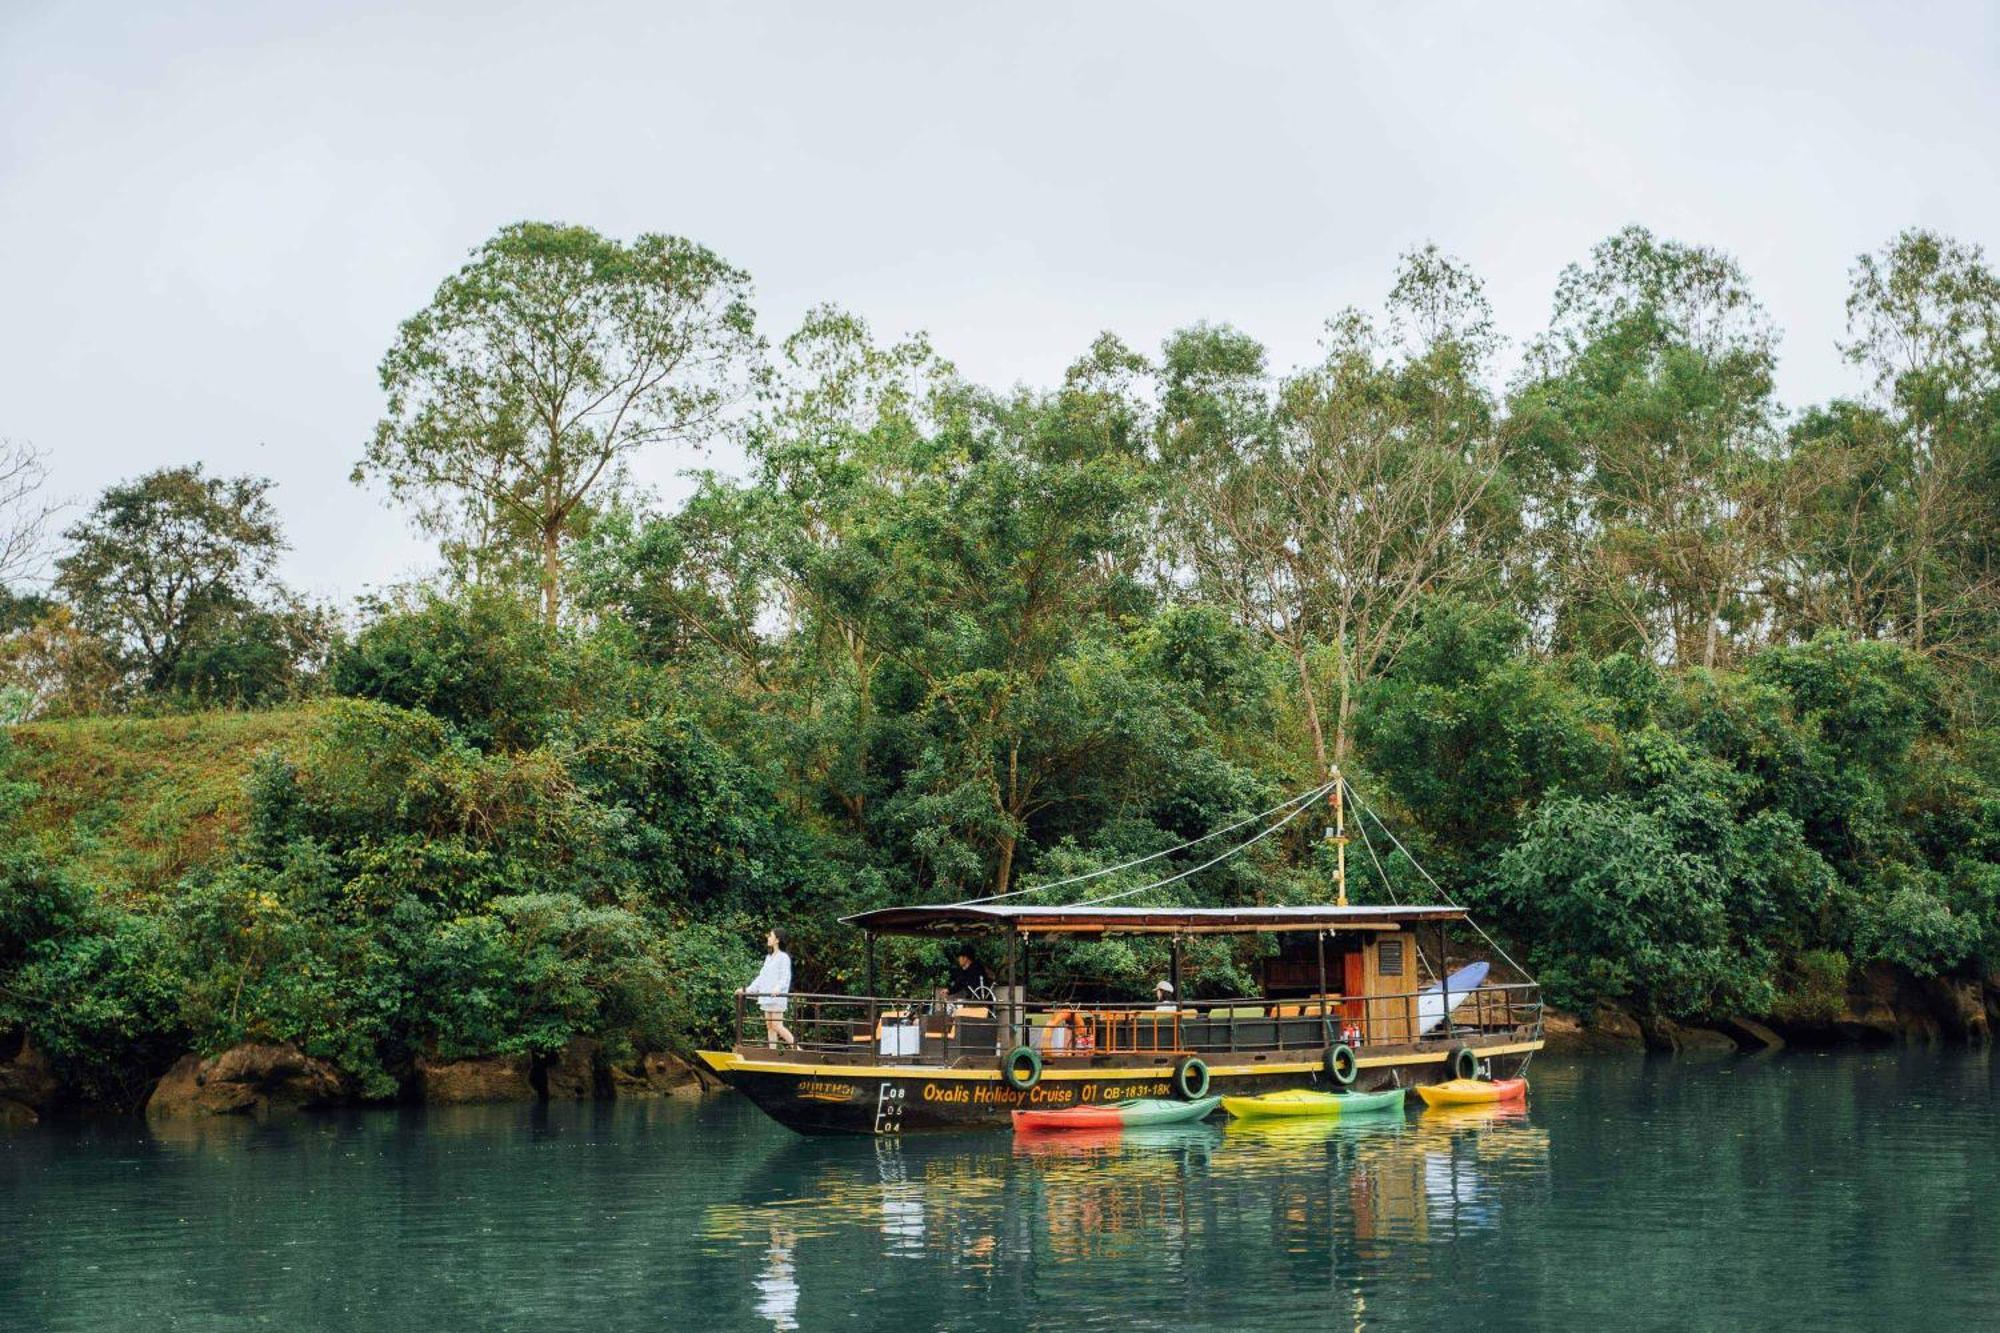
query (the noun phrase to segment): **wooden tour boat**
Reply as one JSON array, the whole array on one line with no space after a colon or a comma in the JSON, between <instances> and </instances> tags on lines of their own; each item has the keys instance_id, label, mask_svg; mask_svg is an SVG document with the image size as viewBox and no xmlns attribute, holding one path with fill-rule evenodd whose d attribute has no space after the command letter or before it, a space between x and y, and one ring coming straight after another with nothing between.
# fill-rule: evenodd
<instances>
[{"instance_id":1,"label":"wooden tour boat","mask_svg":"<svg viewBox=\"0 0 2000 1333\"><path fill-rule=\"evenodd\" d=\"M1007 1126L1012 1111L1116 1106L1135 1099L1245 1097L1289 1089L1376 1092L1475 1077L1517 1078L1542 1044L1542 1006L1532 978L1495 983L1483 964L1451 971L1448 928L1468 918L1456 905L1351 905L1346 902L1344 788L1337 778L1284 817L1289 821L1325 794L1333 810L1338 869L1334 903L1314 906L1202 907L1109 905L1101 900L1046 907L987 901L882 908L842 919L865 933L868 982L864 996L792 993L787 1021L798 1046L769 1047L755 996L739 997L733 1048L699 1053L714 1071L779 1122L801 1133L897 1134L936 1129ZM1166 936L1174 996L1180 996L1182 941L1213 934L1278 935L1278 955L1265 960L1262 994L1159 1005L1136 1001L1087 1003L1033 998L1033 946L1057 937ZM918 999L875 994L874 943L882 935L987 939L1005 950L1001 983L989 998Z\"/></svg>"}]
</instances>

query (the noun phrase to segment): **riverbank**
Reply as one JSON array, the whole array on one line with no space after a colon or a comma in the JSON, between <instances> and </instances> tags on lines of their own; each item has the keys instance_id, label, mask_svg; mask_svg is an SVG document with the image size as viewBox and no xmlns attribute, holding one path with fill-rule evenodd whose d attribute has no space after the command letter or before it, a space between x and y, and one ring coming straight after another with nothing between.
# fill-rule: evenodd
<instances>
[{"instance_id":1,"label":"riverbank","mask_svg":"<svg viewBox=\"0 0 2000 1333\"><path fill-rule=\"evenodd\" d=\"M269 1115L324 1109L401 1105L447 1106L507 1103L650 1099L695 1095L722 1086L710 1073L671 1053L653 1052L621 1060L608 1059L598 1042L577 1038L552 1055L495 1055L453 1060L418 1059L394 1097L368 1097L332 1063L308 1055L289 1043L243 1043L208 1057L186 1054L161 1075L135 1109L85 1101L61 1083L45 1058L24 1035L9 1041L10 1057L0 1064L0 1126L23 1126L66 1113L139 1113L150 1121Z\"/></svg>"},{"instance_id":2,"label":"riverbank","mask_svg":"<svg viewBox=\"0 0 2000 1333\"><path fill-rule=\"evenodd\" d=\"M450 1060L419 1058L405 1074L394 1097L367 1097L336 1066L285 1043L243 1043L207 1057L187 1053L160 1075L135 1109L92 1104L65 1087L27 1037L15 1033L0 1064L0 1126L27 1125L63 1112L138 1112L150 1120L269 1115L320 1109L397 1105L431 1106L642 1099L691 1096L722 1086L697 1064L665 1051L615 1059L596 1041L578 1037L550 1055L500 1054ZM1603 1006L1583 1016L1552 1009L1546 1016L1546 1051L1559 1055L1640 1052L1748 1054L1794 1046L1818 1049L1985 1043L2000 1024L2000 979L1920 978L1888 964L1855 970L1837 1002L1829 998L1818 1011L1683 1022Z\"/></svg>"},{"instance_id":3,"label":"riverbank","mask_svg":"<svg viewBox=\"0 0 2000 1333\"><path fill-rule=\"evenodd\" d=\"M1808 1010L1756 1016L1734 1016L1697 1022L1645 1016L1607 1005L1581 1015L1552 1010L1545 1016L1547 1051L1581 1054L1624 1050L1742 1052L1777 1050L1789 1045L1814 1048L1869 1047L1947 1042L1986 1043L2000 1024L2000 974L1980 979L1917 976L1887 963L1853 970L1842 993Z\"/></svg>"}]
</instances>

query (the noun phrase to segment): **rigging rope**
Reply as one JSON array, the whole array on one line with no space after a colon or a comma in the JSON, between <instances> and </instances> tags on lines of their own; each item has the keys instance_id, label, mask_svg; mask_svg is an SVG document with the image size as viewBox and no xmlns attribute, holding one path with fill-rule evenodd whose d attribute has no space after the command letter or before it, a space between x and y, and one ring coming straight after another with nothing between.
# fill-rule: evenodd
<instances>
[{"instance_id":1,"label":"rigging rope","mask_svg":"<svg viewBox=\"0 0 2000 1333\"><path fill-rule=\"evenodd\" d=\"M1167 886L1196 875L1244 851L1287 826L1321 797L1339 785L1363 816L1357 820L1367 852L1394 904L1401 904L1367 832L1366 819L1371 816L1380 830L1448 906L1464 911L1405 846L1370 803L1364 801L1344 775L1263 811L1168 849L1070 877L992 895L959 900L951 906L972 906L1087 881L1169 856L1293 807L1283 817L1249 838L1197 866L1131 889L1080 900L1070 906L1086 906L1116 901ZM1487 944L1521 977L1531 976L1470 914L1464 918ZM1420 963L1434 977L1437 972L1418 945Z\"/></svg>"},{"instance_id":2,"label":"rigging rope","mask_svg":"<svg viewBox=\"0 0 2000 1333\"><path fill-rule=\"evenodd\" d=\"M1394 905L1400 905L1400 900L1386 871L1373 847L1367 831L1365 819L1357 819L1356 824L1360 831L1368 854ZM1418 937L1413 931L1413 938L1423 972L1435 981L1439 975L1437 967L1433 966ZM1343 788L1359 809L1363 806L1351 785L1343 780Z\"/></svg>"},{"instance_id":3,"label":"rigging rope","mask_svg":"<svg viewBox=\"0 0 2000 1333\"><path fill-rule=\"evenodd\" d=\"M1171 855L1267 818L1292 805L1310 802L1331 790L1334 783L1328 782L1313 790L1290 798L1273 807L1173 847L1124 862L1066 878L992 895L955 901L950 906L971 906L1086 881L1144 864Z\"/></svg>"},{"instance_id":4,"label":"rigging rope","mask_svg":"<svg viewBox=\"0 0 2000 1333\"><path fill-rule=\"evenodd\" d=\"M1454 901L1413 855L1400 842L1375 810L1358 796L1350 784L1346 790L1365 815L1373 816L1378 827L1449 906L1464 911L1461 905ZM1464 918L1497 954L1523 978L1532 978L1531 974L1515 960L1469 914Z\"/></svg>"},{"instance_id":5,"label":"rigging rope","mask_svg":"<svg viewBox=\"0 0 2000 1333\"><path fill-rule=\"evenodd\" d=\"M1281 829L1311 806L1302 804L1283 818L1245 841L1202 864L1163 879L1131 889L1078 901L1074 906L1093 905L1128 897L1174 883L1207 869L1237 854ZM1334 784L1328 782L1307 796L1323 795Z\"/></svg>"}]
</instances>

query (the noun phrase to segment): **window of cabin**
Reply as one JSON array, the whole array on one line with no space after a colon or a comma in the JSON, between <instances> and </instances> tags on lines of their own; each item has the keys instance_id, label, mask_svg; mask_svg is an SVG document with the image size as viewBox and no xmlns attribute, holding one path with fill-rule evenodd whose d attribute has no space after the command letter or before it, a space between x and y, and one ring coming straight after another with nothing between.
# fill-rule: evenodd
<instances>
[{"instance_id":1,"label":"window of cabin","mask_svg":"<svg viewBox=\"0 0 2000 1333\"><path fill-rule=\"evenodd\" d=\"M1401 977L1404 973L1404 941L1400 939L1387 939L1380 942L1378 946L1378 972L1382 977Z\"/></svg>"}]
</instances>

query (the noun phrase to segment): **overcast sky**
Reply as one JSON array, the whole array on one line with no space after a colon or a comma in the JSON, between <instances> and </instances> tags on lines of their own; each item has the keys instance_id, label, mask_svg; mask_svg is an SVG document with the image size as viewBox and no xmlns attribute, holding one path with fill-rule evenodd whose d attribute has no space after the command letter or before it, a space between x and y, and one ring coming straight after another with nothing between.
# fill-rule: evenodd
<instances>
[{"instance_id":1,"label":"overcast sky","mask_svg":"<svg viewBox=\"0 0 2000 1333\"><path fill-rule=\"evenodd\" d=\"M1433 5L1200 5L526 4L53 4L0 0L0 433L52 453L55 490L83 504L108 482L184 460L275 477L295 585L338 599L421 569L429 550L381 499L347 480L382 403L373 371L395 328L486 235L522 217L585 223L622 238L653 229L694 237L752 273L767 336L782 336L814 302L845 304L886 335L921 328L974 379L1045 384L1106 328L1150 352L1171 329L1200 318L1230 321L1268 342L1280 367L1308 359L1330 312L1381 301L1398 253L1432 239L1484 275L1503 331L1521 341L1544 325L1559 268L1629 221L1734 252L1785 335L1780 392L1793 405L1853 388L1835 349L1849 264L1908 225L1931 226L2000 251L2000 8L1982 4ZM661 454L636 469L667 492L692 458Z\"/></svg>"}]
</instances>

